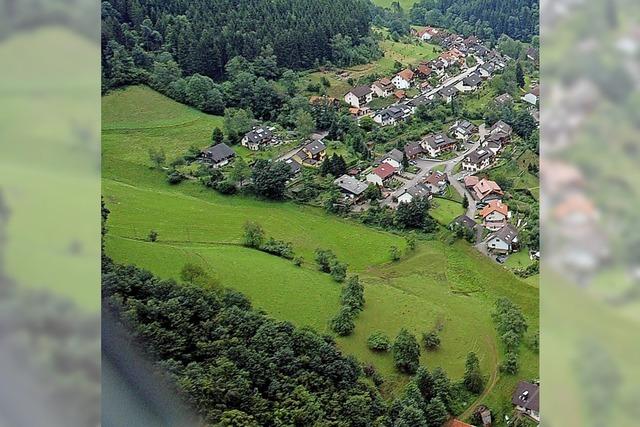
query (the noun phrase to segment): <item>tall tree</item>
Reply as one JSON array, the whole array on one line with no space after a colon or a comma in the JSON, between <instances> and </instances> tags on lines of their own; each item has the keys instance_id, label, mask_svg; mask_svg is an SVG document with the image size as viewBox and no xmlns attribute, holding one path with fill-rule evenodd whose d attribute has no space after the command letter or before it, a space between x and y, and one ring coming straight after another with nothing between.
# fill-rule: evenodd
<instances>
[{"instance_id":1,"label":"tall tree","mask_svg":"<svg viewBox=\"0 0 640 427\"><path fill-rule=\"evenodd\" d=\"M395 366L400 372L411 374L415 373L419 366L420 347L415 336L413 335L407 330L403 328L399 333L394 342L392 347Z\"/></svg>"}]
</instances>

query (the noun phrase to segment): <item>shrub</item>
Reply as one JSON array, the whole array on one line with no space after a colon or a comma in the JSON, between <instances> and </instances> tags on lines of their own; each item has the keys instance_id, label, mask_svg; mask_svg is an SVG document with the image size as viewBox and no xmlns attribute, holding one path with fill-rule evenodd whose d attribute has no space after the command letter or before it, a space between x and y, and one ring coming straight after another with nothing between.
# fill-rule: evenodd
<instances>
[{"instance_id":1,"label":"shrub","mask_svg":"<svg viewBox=\"0 0 640 427\"><path fill-rule=\"evenodd\" d=\"M396 246L391 246L390 251L390 256L392 261L395 262L399 261L401 256L400 251Z\"/></svg>"},{"instance_id":2,"label":"shrub","mask_svg":"<svg viewBox=\"0 0 640 427\"><path fill-rule=\"evenodd\" d=\"M175 170L174 170L167 175L167 182L171 185L176 185L182 182L185 178L181 173Z\"/></svg>"},{"instance_id":3,"label":"shrub","mask_svg":"<svg viewBox=\"0 0 640 427\"><path fill-rule=\"evenodd\" d=\"M228 180L225 179L216 183L214 188L219 192L224 195L231 195L236 193L237 189L236 185Z\"/></svg>"},{"instance_id":4,"label":"shrub","mask_svg":"<svg viewBox=\"0 0 640 427\"><path fill-rule=\"evenodd\" d=\"M270 237L264 244L260 246L260 249L265 252L285 258L290 260L294 258L294 254L293 249L291 243L278 240Z\"/></svg>"},{"instance_id":5,"label":"shrub","mask_svg":"<svg viewBox=\"0 0 640 427\"><path fill-rule=\"evenodd\" d=\"M382 332L378 331L373 333L368 337L367 341L367 345L370 350L380 352L385 352L389 350L391 346L390 340L388 336Z\"/></svg>"},{"instance_id":6,"label":"shrub","mask_svg":"<svg viewBox=\"0 0 640 427\"><path fill-rule=\"evenodd\" d=\"M426 348L431 351L435 351L435 350L439 349L441 342L440 337L439 337L437 332L435 331L430 331L432 332L424 333L423 336L423 340Z\"/></svg>"},{"instance_id":7,"label":"shrub","mask_svg":"<svg viewBox=\"0 0 640 427\"><path fill-rule=\"evenodd\" d=\"M331 321L331 329L336 333L341 336L347 336L351 334L355 328L354 319L354 314L350 308L346 307L342 307L340 311Z\"/></svg>"},{"instance_id":8,"label":"shrub","mask_svg":"<svg viewBox=\"0 0 640 427\"><path fill-rule=\"evenodd\" d=\"M364 287L360 282L358 276L351 276L342 291L341 298L341 303L342 305L350 307L354 312L358 312L362 310L364 306Z\"/></svg>"},{"instance_id":9,"label":"shrub","mask_svg":"<svg viewBox=\"0 0 640 427\"><path fill-rule=\"evenodd\" d=\"M148 235L148 240L151 242L156 242L158 238L158 234L155 230L151 230Z\"/></svg>"},{"instance_id":10,"label":"shrub","mask_svg":"<svg viewBox=\"0 0 640 427\"><path fill-rule=\"evenodd\" d=\"M335 281L340 283L344 281L346 277L347 272L347 268L346 264L338 262L339 261L335 261L331 264L330 269L330 274Z\"/></svg>"},{"instance_id":11,"label":"shrub","mask_svg":"<svg viewBox=\"0 0 640 427\"><path fill-rule=\"evenodd\" d=\"M322 272L329 273L331 272L331 264L335 261L336 257L331 250L319 249L319 248L315 250L315 260L319 268Z\"/></svg>"},{"instance_id":12,"label":"shrub","mask_svg":"<svg viewBox=\"0 0 640 427\"><path fill-rule=\"evenodd\" d=\"M295 266L299 267L303 264L304 260L303 257L298 256L293 259L293 262Z\"/></svg>"},{"instance_id":13,"label":"shrub","mask_svg":"<svg viewBox=\"0 0 640 427\"><path fill-rule=\"evenodd\" d=\"M257 223L249 221L245 223L244 228L244 246L256 249L259 249L262 245L264 238L264 231L261 226Z\"/></svg>"},{"instance_id":14,"label":"shrub","mask_svg":"<svg viewBox=\"0 0 640 427\"><path fill-rule=\"evenodd\" d=\"M505 356L504 361L500 365L500 371L510 375L515 375L518 371L519 367L517 354L512 352L508 352Z\"/></svg>"}]
</instances>

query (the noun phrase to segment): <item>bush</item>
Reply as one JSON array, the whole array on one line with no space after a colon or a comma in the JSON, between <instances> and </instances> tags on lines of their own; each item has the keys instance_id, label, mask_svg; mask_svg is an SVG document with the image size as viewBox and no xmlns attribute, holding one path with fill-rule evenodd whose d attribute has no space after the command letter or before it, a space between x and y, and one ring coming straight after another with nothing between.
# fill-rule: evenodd
<instances>
[{"instance_id":1,"label":"bush","mask_svg":"<svg viewBox=\"0 0 640 427\"><path fill-rule=\"evenodd\" d=\"M181 173L175 170L174 170L167 175L167 182L171 185L176 185L182 182L185 178Z\"/></svg>"},{"instance_id":2,"label":"bush","mask_svg":"<svg viewBox=\"0 0 640 427\"><path fill-rule=\"evenodd\" d=\"M400 250L395 246L391 246L390 251L390 256L392 261L395 262L399 261L401 257Z\"/></svg>"},{"instance_id":3,"label":"bush","mask_svg":"<svg viewBox=\"0 0 640 427\"><path fill-rule=\"evenodd\" d=\"M397 369L401 372L409 374L414 374L419 366L420 347L415 337L407 329L402 329L396 338L392 346L393 352L394 363Z\"/></svg>"},{"instance_id":4,"label":"bush","mask_svg":"<svg viewBox=\"0 0 640 427\"><path fill-rule=\"evenodd\" d=\"M298 256L293 259L293 262L295 266L299 267L303 264L304 260L303 257Z\"/></svg>"},{"instance_id":5,"label":"bush","mask_svg":"<svg viewBox=\"0 0 640 427\"><path fill-rule=\"evenodd\" d=\"M358 312L362 310L364 306L364 287L360 282L358 276L353 276L349 278L349 279L345 287L343 288L341 296L341 303L343 306L347 306L351 308L354 312Z\"/></svg>"},{"instance_id":6,"label":"bush","mask_svg":"<svg viewBox=\"0 0 640 427\"><path fill-rule=\"evenodd\" d=\"M256 249L259 249L262 245L264 238L264 231L261 226L257 223L249 221L245 223L244 228L244 246Z\"/></svg>"},{"instance_id":7,"label":"bush","mask_svg":"<svg viewBox=\"0 0 640 427\"><path fill-rule=\"evenodd\" d=\"M320 270L321 271L327 273L331 273L331 265L336 259L336 257L331 250L319 249L319 248L315 250L315 260Z\"/></svg>"},{"instance_id":8,"label":"bush","mask_svg":"<svg viewBox=\"0 0 640 427\"><path fill-rule=\"evenodd\" d=\"M440 337L439 337L437 332L435 331L430 331L432 332L424 333L423 336L423 340L426 348L431 351L434 351L439 349L441 342Z\"/></svg>"},{"instance_id":9,"label":"bush","mask_svg":"<svg viewBox=\"0 0 640 427\"><path fill-rule=\"evenodd\" d=\"M228 180L223 180L216 183L214 188L219 192L224 195L232 195L236 193L237 189L236 185Z\"/></svg>"},{"instance_id":10,"label":"bush","mask_svg":"<svg viewBox=\"0 0 640 427\"><path fill-rule=\"evenodd\" d=\"M263 244L259 249L270 254L279 256L290 260L294 258L294 254L293 249L291 243L278 240L271 237Z\"/></svg>"},{"instance_id":11,"label":"bush","mask_svg":"<svg viewBox=\"0 0 640 427\"><path fill-rule=\"evenodd\" d=\"M342 307L340 311L331 321L331 329L336 333L341 336L347 336L351 334L355 328L354 319L355 316L351 309L347 307Z\"/></svg>"},{"instance_id":12,"label":"bush","mask_svg":"<svg viewBox=\"0 0 640 427\"><path fill-rule=\"evenodd\" d=\"M382 332L378 331L373 333L368 337L367 341L367 345L370 350L380 352L385 352L389 350L391 346L390 338Z\"/></svg>"},{"instance_id":13,"label":"bush","mask_svg":"<svg viewBox=\"0 0 640 427\"><path fill-rule=\"evenodd\" d=\"M346 277L347 271L347 265L343 263L337 262L339 261L334 261L330 267L330 274L335 281L340 283L344 281Z\"/></svg>"},{"instance_id":14,"label":"bush","mask_svg":"<svg viewBox=\"0 0 640 427\"><path fill-rule=\"evenodd\" d=\"M156 242L158 238L158 234L155 230L151 230L148 235L148 240L151 242Z\"/></svg>"},{"instance_id":15,"label":"bush","mask_svg":"<svg viewBox=\"0 0 640 427\"><path fill-rule=\"evenodd\" d=\"M500 371L510 375L515 375L518 371L519 367L517 354L512 352L508 352L505 356L504 361L500 365Z\"/></svg>"}]
</instances>

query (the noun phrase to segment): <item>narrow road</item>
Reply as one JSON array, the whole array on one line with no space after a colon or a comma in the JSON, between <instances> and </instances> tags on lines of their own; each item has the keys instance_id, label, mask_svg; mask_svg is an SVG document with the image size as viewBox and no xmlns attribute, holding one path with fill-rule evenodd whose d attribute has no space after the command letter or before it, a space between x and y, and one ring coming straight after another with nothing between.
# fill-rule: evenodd
<instances>
[{"instance_id":1,"label":"narrow road","mask_svg":"<svg viewBox=\"0 0 640 427\"><path fill-rule=\"evenodd\" d=\"M491 364L493 369L484 390L475 401L471 403L467 409L462 414L457 417L462 420L469 418L472 415L474 410L491 392L498 382L499 377L498 354L495 342L489 337L485 338L490 345L490 350Z\"/></svg>"}]
</instances>

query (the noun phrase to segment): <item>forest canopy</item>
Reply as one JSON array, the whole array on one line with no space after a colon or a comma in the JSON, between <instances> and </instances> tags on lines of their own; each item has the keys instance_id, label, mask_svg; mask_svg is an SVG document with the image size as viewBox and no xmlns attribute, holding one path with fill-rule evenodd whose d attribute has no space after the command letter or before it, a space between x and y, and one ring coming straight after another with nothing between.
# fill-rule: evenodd
<instances>
[{"instance_id":1,"label":"forest canopy","mask_svg":"<svg viewBox=\"0 0 640 427\"><path fill-rule=\"evenodd\" d=\"M412 7L410 14L414 24L442 27L467 35L475 35L485 40L494 42L504 33L514 39L529 42L533 36L538 34L539 18L538 0L421 0Z\"/></svg>"},{"instance_id":2,"label":"forest canopy","mask_svg":"<svg viewBox=\"0 0 640 427\"><path fill-rule=\"evenodd\" d=\"M116 84L112 75L119 72L122 56L127 57L128 66L149 70L162 54L170 54L185 76L200 74L217 81L230 77L224 68L231 59L240 56L250 61L260 58L276 62L263 65L297 70L310 68L328 61L344 66L367 61L380 54L376 43L370 33L371 5L367 0L282 0L278 1L228 0L179 0L175 1L155 0L109 0L102 3L102 49L103 79L107 86ZM166 58L159 62L167 62Z\"/></svg>"}]
</instances>

